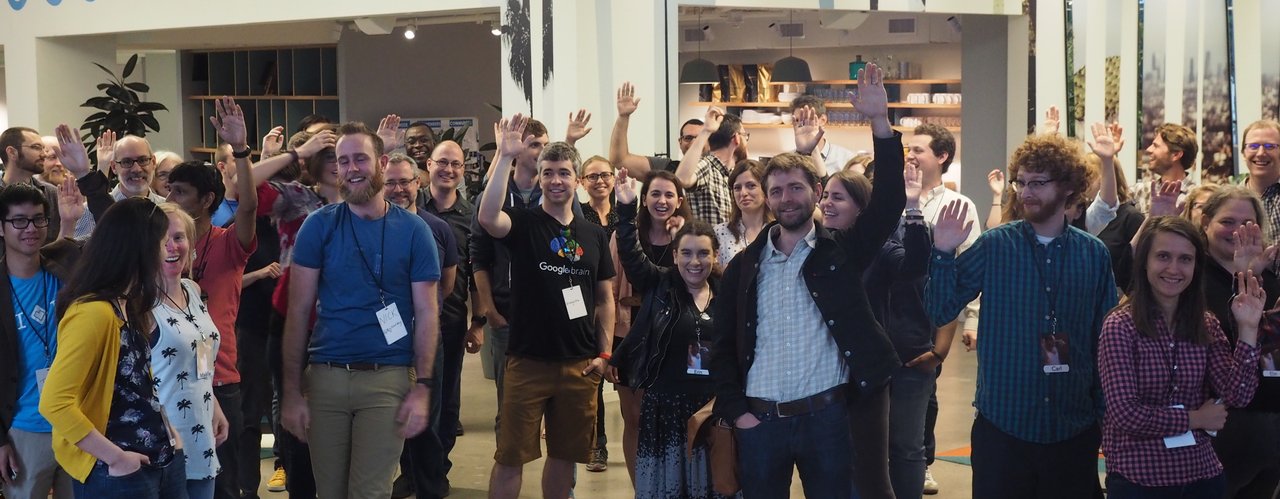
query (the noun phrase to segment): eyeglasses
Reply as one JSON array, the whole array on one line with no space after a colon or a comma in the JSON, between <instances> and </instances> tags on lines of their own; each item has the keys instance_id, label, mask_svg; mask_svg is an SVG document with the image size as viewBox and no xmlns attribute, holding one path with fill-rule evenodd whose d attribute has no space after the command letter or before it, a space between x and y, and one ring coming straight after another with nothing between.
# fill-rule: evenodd
<instances>
[{"instance_id":1,"label":"eyeglasses","mask_svg":"<svg viewBox=\"0 0 1280 499\"><path fill-rule=\"evenodd\" d=\"M1015 191L1032 190L1039 190L1052 183L1057 181L1059 179L1051 179L1027 181L1016 179L1009 182Z\"/></svg>"},{"instance_id":2,"label":"eyeglasses","mask_svg":"<svg viewBox=\"0 0 1280 499\"><path fill-rule=\"evenodd\" d=\"M145 167L151 164L153 160L152 156L149 155L145 156L140 156L133 158L126 158L114 161L124 169L127 170L131 169L135 166L141 167Z\"/></svg>"},{"instance_id":3,"label":"eyeglasses","mask_svg":"<svg viewBox=\"0 0 1280 499\"><path fill-rule=\"evenodd\" d=\"M43 153L45 150L45 146L41 143L33 143L31 144L22 145L21 147L30 149L37 152Z\"/></svg>"},{"instance_id":4,"label":"eyeglasses","mask_svg":"<svg viewBox=\"0 0 1280 499\"><path fill-rule=\"evenodd\" d=\"M742 137L744 142L748 142L751 136L749 132L748 132L742 131L744 132L739 132Z\"/></svg>"},{"instance_id":5,"label":"eyeglasses","mask_svg":"<svg viewBox=\"0 0 1280 499\"><path fill-rule=\"evenodd\" d=\"M679 142L689 142L693 141L696 137L695 135L683 135L678 137Z\"/></svg>"},{"instance_id":6,"label":"eyeglasses","mask_svg":"<svg viewBox=\"0 0 1280 499\"><path fill-rule=\"evenodd\" d=\"M588 174L583 176L582 178L587 181L591 182L606 181L611 180L614 176L614 174L610 172L600 172L598 173Z\"/></svg>"},{"instance_id":7,"label":"eyeglasses","mask_svg":"<svg viewBox=\"0 0 1280 499\"><path fill-rule=\"evenodd\" d=\"M1272 143L1258 143L1249 143L1245 144L1245 148L1251 151L1256 151L1260 149L1264 149L1269 152L1277 150L1277 148L1280 148L1280 144Z\"/></svg>"},{"instance_id":8,"label":"eyeglasses","mask_svg":"<svg viewBox=\"0 0 1280 499\"><path fill-rule=\"evenodd\" d=\"M418 180L415 178L409 178L411 179L389 180L391 179L385 181L385 185L389 188L398 188L409 189L412 183L416 182Z\"/></svg>"},{"instance_id":9,"label":"eyeglasses","mask_svg":"<svg viewBox=\"0 0 1280 499\"><path fill-rule=\"evenodd\" d=\"M7 219L3 219L3 221L9 223L16 229L22 230L28 228L33 222L36 228L44 228L50 226L50 219L46 216L41 215L34 218L18 217Z\"/></svg>"},{"instance_id":10,"label":"eyeglasses","mask_svg":"<svg viewBox=\"0 0 1280 499\"><path fill-rule=\"evenodd\" d=\"M462 168L464 165L464 163L456 160L452 161L436 160L432 159L430 161L438 166L443 167Z\"/></svg>"}]
</instances>

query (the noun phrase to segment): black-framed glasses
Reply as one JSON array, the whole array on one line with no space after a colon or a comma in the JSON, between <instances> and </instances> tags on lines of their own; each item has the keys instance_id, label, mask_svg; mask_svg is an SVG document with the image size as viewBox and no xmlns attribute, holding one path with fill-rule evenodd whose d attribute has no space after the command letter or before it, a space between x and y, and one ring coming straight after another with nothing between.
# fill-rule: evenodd
<instances>
[{"instance_id":1,"label":"black-framed glasses","mask_svg":"<svg viewBox=\"0 0 1280 499\"><path fill-rule=\"evenodd\" d=\"M463 162L455 160L453 161L438 160L432 159L431 162L438 166L443 167L461 168L465 166Z\"/></svg>"},{"instance_id":2,"label":"black-framed glasses","mask_svg":"<svg viewBox=\"0 0 1280 499\"><path fill-rule=\"evenodd\" d=\"M32 223L38 228L45 228L49 226L51 221L49 217L42 215L40 215L33 218L19 217L4 219L2 219L16 229L20 230L28 228Z\"/></svg>"},{"instance_id":3,"label":"black-framed glasses","mask_svg":"<svg viewBox=\"0 0 1280 499\"><path fill-rule=\"evenodd\" d=\"M693 141L696 137L695 135L683 135L678 137L678 140L682 142L689 142Z\"/></svg>"},{"instance_id":4,"label":"black-framed glasses","mask_svg":"<svg viewBox=\"0 0 1280 499\"><path fill-rule=\"evenodd\" d=\"M149 166L153 161L153 157L149 155L144 156L140 156L133 158L125 158L117 160L114 162L126 170L134 168L134 166L143 167Z\"/></svg>"},{"instance_id":5,"label":"black-framed glasses","mask_svg":"<svg viewBox=\"0 0 1280 499\"><path fill-rule=\"evenodd\" d=\"M1269 152L1277 150L1277 148L1280 148L1280 144L1272 143L1263 143L1255 142L1245 144L1245 148L1252 151L1256 151L1260 149L1264 149Z\"/></svg>"},{"instance_id":6,"label":"black-framed glasses","mask_svg":"<svg viewBox=\"0 0 1280 499\"><path fill-rule=\"evenodd\" d=\"M599 172L597 173L587 174L582 177L585 181L591 182L606 181L611 180L615 175L611 172Z\"/></svg>"},{"instance_id":7,"label":"black-framed glasses","mask_svg":"<svg viewBox=\"0 0 1280 499\"><path fill-rule=\"evenodd\" d=\"M389 188L400 188L409 189L413 183L418 180L411 178L410 179L390 180L392 179L385 180L385 185Z\"/></svg>"},{"instance_id":8,"label":"black-framed glasses","mask_svg":"<svg viewBox=\"0 0 1280 499\"><path fill-rule=\"evenodd\" d=\"M1049 178L1051 179L1026 181L1018 179L1012 180L1010 184L1015 191L1032 190L1039 190L1052 183L1057 181L1058 179Z\"/></svg>"}]
</instances>

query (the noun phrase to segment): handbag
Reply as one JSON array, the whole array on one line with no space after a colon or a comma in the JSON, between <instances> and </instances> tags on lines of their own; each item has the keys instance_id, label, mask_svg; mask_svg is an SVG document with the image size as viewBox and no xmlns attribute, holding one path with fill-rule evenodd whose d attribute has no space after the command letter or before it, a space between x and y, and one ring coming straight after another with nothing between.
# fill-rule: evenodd
<instances>
[{"instance_id":1,"label":"handbag","mask_svg":"<svg viewBox=\"0 0 1280 499\"><path fill-rule=\"evenodd\" d=\"M713 418L712 413L716 398L712 399L692 415L688 422L687 451L692 455L694 448L700 445L706 445L713 488L720 495L731 496L740 492L736 446L736 438L732 428L721 418Z\"/></svg>"}]
</instances>

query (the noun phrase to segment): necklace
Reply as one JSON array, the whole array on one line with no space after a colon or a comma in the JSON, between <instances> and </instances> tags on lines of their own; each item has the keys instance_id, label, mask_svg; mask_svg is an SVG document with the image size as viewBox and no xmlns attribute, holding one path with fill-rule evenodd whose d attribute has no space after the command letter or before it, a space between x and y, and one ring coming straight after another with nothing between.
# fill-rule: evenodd
<instances>
[{"instance_id":1,"label":"necklace","mask_svg":"<svg viewBox=\"0 0 1280 499\"><path fill-rule=\"evenodd\" d=\"M187 305L186 307L179 305L173 297L162 287L161 291L167 300L168 299L174 306L174 308L184 314L184 318L190 323L195 324L196 320L195 316L190 310L190 299L186 292L186 288L182 287L183 296L186 301Z\"/></svg>"}]
</instances>

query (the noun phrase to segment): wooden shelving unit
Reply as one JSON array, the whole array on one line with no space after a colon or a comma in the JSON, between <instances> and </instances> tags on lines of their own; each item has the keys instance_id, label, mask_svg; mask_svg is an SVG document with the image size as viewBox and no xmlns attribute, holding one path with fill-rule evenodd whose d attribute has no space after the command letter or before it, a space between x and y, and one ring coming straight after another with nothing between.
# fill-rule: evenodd
<instances>
[{"instance_id":1,"label":"wooden shelving unit","mask_svg":"<svg viewBox=\"0 0 1280 499\"><path fill-rule=\"evenodd\" d=\"M792 125L784 124L767 124L743 123L743 128L754 129L771 129L792 128ZM825 127L826 129L849 130L871 130L870 125L829 125ZM893 129L906 133L912 132L915 127L893 125ZM961 131L961 127L953 127L949 126L944 128L953 132Z\"/></svg>"},{"instance_id":2,"label":"wooden shelving unit","mask_svg":"<svg viewBox=\"0 0 1280 499\"><path fill-rule=\"evenodd\" d=\"M688 105L703 107L711 106L730 107L759 108L789 108L791 103L777 102L692 102ZM920 104L892 102L888 104L888 108L914 109L961 109L961 104ZM852 104L845 102L829 102L824 104L828 108L853 108Z\"/></svg>"},{"instance_id":3,"label":"wooden shelving unit","mask_svg":"<svg viewBox=\"0 0 1280 499\"><path fill-rule=\"evenodd\" d=\"M250 143L255 143L274 126L285 126L287 136L295 131L302 118L311 114L321 114L335 121L339 118L337 55L336 45L318 46L200 51L193 51L188 75L193 74L194 95L189 95L188 99L198 103L202 130L200 144L189 149L195 157L211 156L218 143L217 134L208 119L215 114L215 101L222 96L233 96L244 112Z\"/></svg>"}]
</instances>

